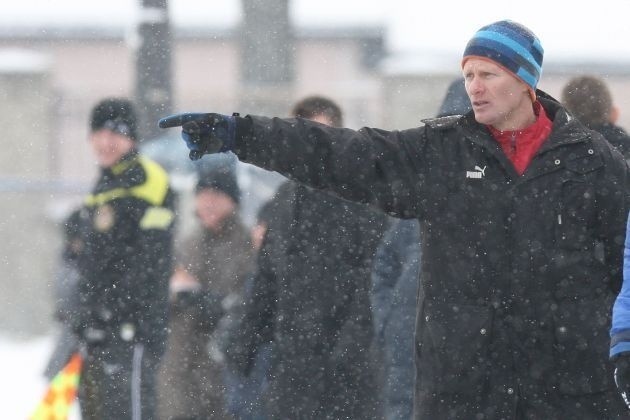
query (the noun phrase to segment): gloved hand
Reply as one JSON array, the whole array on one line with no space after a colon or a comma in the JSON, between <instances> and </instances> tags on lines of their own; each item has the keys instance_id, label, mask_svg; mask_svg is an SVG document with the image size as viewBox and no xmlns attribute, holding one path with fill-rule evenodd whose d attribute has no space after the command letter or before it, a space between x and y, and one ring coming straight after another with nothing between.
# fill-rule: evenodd
<instances>
[{"instance_id":1,"label":"gloved hand","mask_svg":"<svg viewBox=\"0 0 630 420\"><path fill-rule=\"evenodd\" d=\"M235 140L235 116L229 116L213 113L183 113L165 117L159 121L159 128L183 127L181 135L190 151L189 156L191 160L198 160L205 154L209 154L228 151L232 150Z\"/></svg>"},{"instance_id":2,"label":"gloved hand","mask_svg":"<svg viewBox=\"0 0 630 420\"><path fill-rule=\"evenodd\" d=\"M624 401L630 410L630 353L620 353L615 360L615 366L614 377L616 385Z\"/></svg>"},{"instance_id":3,"label":"gloved hand","mask_svg":"<svg viewBox=\"0 0 630 420\"><path fill-rule=\"evenodd\" d=\"M90 346L97 346L102 344L106 341L107 335L106 330L88 327L83 330L79 340Z\"/></svg>"}]
</instances>

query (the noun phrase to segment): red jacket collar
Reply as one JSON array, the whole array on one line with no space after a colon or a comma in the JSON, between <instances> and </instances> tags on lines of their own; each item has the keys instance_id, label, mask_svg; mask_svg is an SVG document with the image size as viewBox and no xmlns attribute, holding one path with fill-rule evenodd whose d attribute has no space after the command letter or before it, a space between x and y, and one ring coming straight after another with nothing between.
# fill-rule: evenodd
<instances>
[{"instance_id":1,"label":"red jacket collar","mask_svg":"<svg viewBox=\"0 0 630 420\"><path fill-rule=\"evenodd\" d=\"M548 117L540 102L536 101L533 105L535 114L537 117L534 123L522 130L506 131L500 131L491 126L488 127L492 135L497 141L500 144L501 148L513 164L517 172L522 175L540 147L549 136L551 132L553 123Z\"/></svg>"}]
</instances>

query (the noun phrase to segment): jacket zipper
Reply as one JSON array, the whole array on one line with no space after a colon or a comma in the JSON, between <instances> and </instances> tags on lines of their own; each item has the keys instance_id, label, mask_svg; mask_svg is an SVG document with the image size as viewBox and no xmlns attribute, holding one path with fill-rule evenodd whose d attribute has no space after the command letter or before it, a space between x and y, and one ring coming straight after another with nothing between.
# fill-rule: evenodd
<instances>
[{"instance_id":1,"label":"jacket zipper","mask_svg":"<svg viewBox=\"0 0 630 420\"><path fill-rule=\"evenodd\" d=\"M511 135L511 156L514 157L516 153L516 132L512 132Z\"/></svg>"}]
</instances>

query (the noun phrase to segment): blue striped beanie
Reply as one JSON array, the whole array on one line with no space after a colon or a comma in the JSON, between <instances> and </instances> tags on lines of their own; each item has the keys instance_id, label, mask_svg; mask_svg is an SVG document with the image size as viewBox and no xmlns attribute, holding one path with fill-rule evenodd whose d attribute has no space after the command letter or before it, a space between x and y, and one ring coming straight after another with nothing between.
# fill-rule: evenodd
<instances>
[{"instance_id":1,"label":"blue striped beanie","mask_svg":"<svg viewBox=\"0 0 630 420\"><path fill-rule=\"evenodd\" d=\"M534 33L522 25L509 20L503 20L485 26L476 32L465 48L463 55L462 67L468 57L476 56L489 59L499 64L511 72L528 85L535 91L538 82L542 71L543 53L544 52L539 40Z\"/></svg>"}]
</instances>

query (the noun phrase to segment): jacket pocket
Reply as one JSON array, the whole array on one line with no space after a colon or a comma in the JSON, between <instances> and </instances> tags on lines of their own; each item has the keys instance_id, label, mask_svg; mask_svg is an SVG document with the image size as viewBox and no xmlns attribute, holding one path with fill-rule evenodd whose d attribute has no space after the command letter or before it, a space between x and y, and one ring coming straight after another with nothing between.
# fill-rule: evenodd
<instances>
[{"instance_id":1,"label":"jacket pocket","mask_svg":"<svg viewBox=\"0 0 630 420\"><path fill-rule=\"evenodd\" d=\"M592 394L610 389L612 373L608 361L608 351L609 339L608 334L612 297L602 297L598 299L582 299L578 301L564 302L559 303L553 314L555 340L554 347L554 374L549 386L558 390L561 394L572 395Z\"/></svg>"},{"instance_id":2,"label":"jacket pocket","mask_svg":"<svg viewBox=\"0 0 630 420\"><path fill-rule=\"evenodd\" d=\"M595 220L595 193L593 185L581 179L580 178L566 180L562 183L560 200L556 224L556 242L560 248L575 250L584 250L589 249L593 246L590 231L591 225Z\"/></svg>"},{"instance_id":3,"label":"jacket pocket","mask_svg":"<svg viewBox=\"0 0 630 420\"><path fill-rule=\"evenodd\" d=\"M492 311L490 307L450 303L437 305L425 302L418 345L418 388L433 391L451 393L474 394L481 392L486 381L491 365L489 358L489 350L492 334Z\"/></svg>"}]
</instances>

